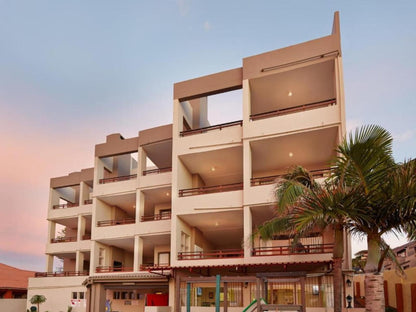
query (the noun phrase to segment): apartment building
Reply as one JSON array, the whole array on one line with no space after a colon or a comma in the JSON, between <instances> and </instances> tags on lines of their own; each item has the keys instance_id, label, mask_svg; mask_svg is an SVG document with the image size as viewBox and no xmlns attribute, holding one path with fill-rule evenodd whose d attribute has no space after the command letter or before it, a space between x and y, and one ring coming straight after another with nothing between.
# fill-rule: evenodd
<instances>
[{"instance_id":1,"label":"apartment building","mask_svg":"<svg viewBox=\"0 0 416 312\"><path fill-rule=\"evenodd\" d=\"M173 124L140 131L137 137L125 139L119 134L108 135L105 143L96 145L94 167L51 180L48 213L47 271L30 280L29 296L38 292L50 297L44 307L51 310L70 305L77 311L215 311L247 311L266 309L300 311L329 311L333 305L332 270L333 230L314 231L294 246L291 235L280 235L268 241L251 237L257 227L275 216L274 181L294 165L301 165L312 171L319 182L328 174L330 160L335 156L335 148L345 133L345 109L343 89L339 18L336 11L331 35L321 38L242 59L242 67L174 84ZM209 120L210 101L214 97L236 91L242 97L239 104L242 120L216 124ZM349 237L346 236L344 261L345 281L351 278L351 254ZM55 258L63 259L63 271L53 272ZM345 296L354 294L345 286Z\"/></svg>"}]
</instances>

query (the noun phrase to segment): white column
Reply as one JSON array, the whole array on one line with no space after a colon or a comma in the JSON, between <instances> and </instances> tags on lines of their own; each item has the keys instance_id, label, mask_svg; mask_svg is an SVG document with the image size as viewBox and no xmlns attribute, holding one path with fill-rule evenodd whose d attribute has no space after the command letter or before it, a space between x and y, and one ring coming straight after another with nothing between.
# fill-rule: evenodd
<instances>
[{"instance_id":1,"label":"white column","mask_svg":"<svg viewBox=\"0 0 416 312\"><path fill-rule=\"evenodd\" d=\"M252 233L252 214L250 208L250 206L245 206L243 207L244 211L244 257L246 258L251 257L251 253L252 241L251 237Z\"/></svg>"},{"instance_id":2,"label":"white column","mask_svg":"<svg viewBox=\"0 0 416 312\"><path fill-rule=\"evenodd\" d=\"M136 272L140 270L140 265L143 264L143 242L142 238L138 235L135 235L134 240L134 264L133 271Z\"/></svg>"},{"instance_id":3,"label":"white column","mask_svg":"<svg viewBox=\"0 0 416 312\"><path fill-rule=\"evenodd\" d=\"M76 252L76 259L75 270L79 272L81 272L83 271L84 257L84 253L78 250Z\"/></svg>"},{"instance_id":4,"label":"white column","mask_svg":"<svg viewBox=\"0 0 416 312\"><path fill-rule=\"evenodd\" d=\"M53 272L53 264L54 256L49 254L47 254L46 265L46 272Z\"/></svg>"},{"instance_id":5,"label":"white column","mask_svg":"<svg viewBox=\"0 0 416 312\"><path fill-rule=\"evenodd\" d=\"M52 221L48 221L48 243L47 241L48 245L54 237L55 238L56 227L56 223Z\"/></svg>"},{"instance_id":6,"label":"white column","mask_svg":"<svg viewBox=\"0 0 416 312\"><path fill-rule=\"evenodd\" d=\"M77 240L80 241L81 241L84 234L85 234L86 220L84 216L80 215L78 217L77 237Z\"/></svg>"}]
</instances>

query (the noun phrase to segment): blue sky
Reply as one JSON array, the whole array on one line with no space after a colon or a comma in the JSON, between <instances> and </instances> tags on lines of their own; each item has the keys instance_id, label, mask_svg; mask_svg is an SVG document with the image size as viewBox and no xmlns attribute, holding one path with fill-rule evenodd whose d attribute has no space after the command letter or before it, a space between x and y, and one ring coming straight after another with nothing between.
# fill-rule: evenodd
<instances>
[{"instance_id":1,"label":"blue sky","mask_svg":"<svg viewBox=\"0 0 416 312\"><path fill-rule=\"evenodd\" d=\"M189 0L141 1L42 1L0 0L0 136L3 146L0 156L0 262L24 268L43 271L46 260L43 256L47 229L46 216L49 178L93 166L93 145L104 141L107 134L119 132L126 137L136 136L139 130L172 122L172 83L241 66L241 58L328 35L331 31L334 11L340 11L347 121L348 128L370 123L379 124L389 130L395 138L394 150L397 161L416 156L416 101L413 92L416 80L416 1L194 1ZM224 116L229 122L236 119L231 111ZM355 243L355 250L362 246Z\"/></svg>"}]
</instances>

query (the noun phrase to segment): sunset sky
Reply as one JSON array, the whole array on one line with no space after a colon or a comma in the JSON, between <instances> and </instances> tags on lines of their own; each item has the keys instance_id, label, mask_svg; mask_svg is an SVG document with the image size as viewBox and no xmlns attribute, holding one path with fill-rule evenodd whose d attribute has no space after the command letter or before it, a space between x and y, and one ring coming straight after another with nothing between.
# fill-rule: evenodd
<instances>
[{"instance_id":1,"label":"sunset sky","mask_svg":"<svg viewBox=\"0 0 416 312\"><path fill-rule=\"evenodd\" d=\"M93 166L94 145L105 141L106 135L117 132L126 137L136 136L139 130L172 122L172 83L242 66L242 58L331 34L334 11L340 11L347 121L348 130L363 124L376 123L388 129L395 137L394 152L397 161L416 157L416 79L416 1L285 1L281 0L259 1L202 1L182 0L124 1L86 0L62 1L0 0L0 248L0 262L25 269L44 271L46 260L44 255L47 229L46 214L50 178ZM242 118L227 110L213 118L219 122L230 121ZM354 251L364 248L364 244L354 242ZM390 239L394 246L405 241Z\"/></svg>"}]
</instances>

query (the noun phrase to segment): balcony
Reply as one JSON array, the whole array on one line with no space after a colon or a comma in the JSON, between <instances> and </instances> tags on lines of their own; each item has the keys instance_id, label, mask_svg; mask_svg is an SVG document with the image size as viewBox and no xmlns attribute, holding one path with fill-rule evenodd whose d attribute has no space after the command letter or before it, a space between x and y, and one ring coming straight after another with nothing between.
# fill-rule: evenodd
<instances>
[{"instance_id":1,"label":"balcony","mask_svg":"<svg viewBox=\"0 0 416 312\"><path fill-rule=\"evenodd\" d=\"M276 179L277 179L284 176L284 174L279 174L281 175L276 175L261 177L251 178L251 186L255 186L272 184L276 183ZM331 168L323 168L325 169L321 169L311 170L309 171L314 178L321 178L330 176Z\"/></svg>"},{"instance_id":2,"label":"balcony","mask_svg":"<svg viewBox=\"0 0 416 312\"><path fill-rule=\"evenodd\" d=\"M61 204L53 205L53 209L63 209L70 208L79 207L79 203L69 203L69 202L65 204Z\"/></svg>"},{"instance_id":3,"label":"balcony","mask_svg":"<svg viewBox=\"0 0 416 312\"><path fill-rule=\"evenodd\" d=\"M100 266L96 267L96 273L104 273L121 272L133 272L133 267L117 266Z\"/></svg>"},{"instance_id":4,"label":"balcony","mask_svg":"<svg viewBox=\"0 0 416 312\"><path fill-rule=\"evenodd\" d=\"M166 213L161 213L149 216L141 216L141 222L152 221L164 220L168 220L171 219L171 212L164 212Z\"/></svg>"},{"instance_id":5,"label":"balcony","mask_svg":"<svg viewBox=\"0 0 416 312\"><path fill-rule=\"evenodd\" d=\"M76 242L77 240L77 238L75 237L57 237L59 238L55 238L51 239L51 243L57 243L72 242Z\"/></svg>"},{"instance_id":6,"label":"balcony","mask_svg":"<svg viewBox=\"0 0 416 312\"><path fill-rule=\"evenodd\" d=\"M120 176L116 177L106 178L99 179L99 184L103 184L115 182L124 181L135 179L137 178L137 174L134 174L130 175Z\"/></svg>"},{"instance_id":7,"label":"balcony","mask_svg":"<svg viewBox=\"0 0 416 312\"><path fill-rule=\"evenodd\" d=\"M226 184L222 185L208 186L193 188L187 189L183 189L179 190L179 197L183 197L197 195L216 193L223 192L242 190L243 188L243 182L237 182L239 183Z\"/></svg>"},{"instance_id":8,"label":"balcony","mask_svg":"<svg viewBox=\"0 0 416 312\"><path fill-rule=\"evenodd\" d=\"M289 107L271 111L254 114L250 115L250 120L254 120L253 121L266 118L280 116L289 114L299 112L325 107L329 106L336 105L336 100L334 97L333 99L329 99L327 100L310 103L299 105L293 107Z\"/></svg>"},{"instance_id":9,"label":"balcony","mask_svg":"<svg viewBox=\"0 0 416 312\"><path fill-rule=\"evenodd\" d=\"M334 244L305 244L307 245L299 244L294 245L281 246L263 247L256 247L252 248L252 256L276 256L287 255L302 254L306 254L315 253L313 254L322 253L332 253L333 251Z\"/></svg>"},{"instance_id":10,"label":"balcony","mask_svg":"<svg viewBox=\"0 0 416 312\"><path fill-rule=\"evenodd\" d=\"M244 250L242 249L225 249L221 250L202 251L188 252L178 252L178 260L195 260L208 259L231 258L240 258L244 257Z\"/></svg>"},{"instance_id":11,"label":"balcony","mask_svg":"<svg viewBox=\"0 0 416 312\"><path fill-rule=\"evenodd\" d=\"M58 277L77 276L88 276L90 272L86 271L63 271L61 272L37 272L35 273L35 277Z\"/></svg>"},{"instance_id":12,"label":"balcony","mask_svg":"<svg viewBox=\"0 0 416 312\"><path fill-rule=\"evenodd\" d=\"M115 220L108 220L98 221L97 223L97 227L101 227L119 225L129 224L133 224L135 223L135 219L131 218L125 218L127 219Z\"/></svg>"},{"instance_id":13,"label":"balcony","mask_svg":"<svg viewBox=\"0 0 416 312\"><path fill-rule=\"evenodd\" d=\"M166 167L164 168L159 168L147 170L145 170L142 172L143 176L151 175L154 174L158 174L167 172L171 172L172 171L172 167Z\"/></svg>"},{"instance_id":14,"label":"balcony","mask_svg":"<svg viewBox=\"0 0 416 312\"><path fill-rule=\"evenodd\" d=\"M180 132L180 136L182 137L196 134L205 133L209 131L217 130L221 130L224 128L235 126L237 125L242 126L242 120L237 120L239 121L235 121L221 124L205 127L200 128L196 129L192 129L186 130Z\"/></svg>"}]
</instances>

